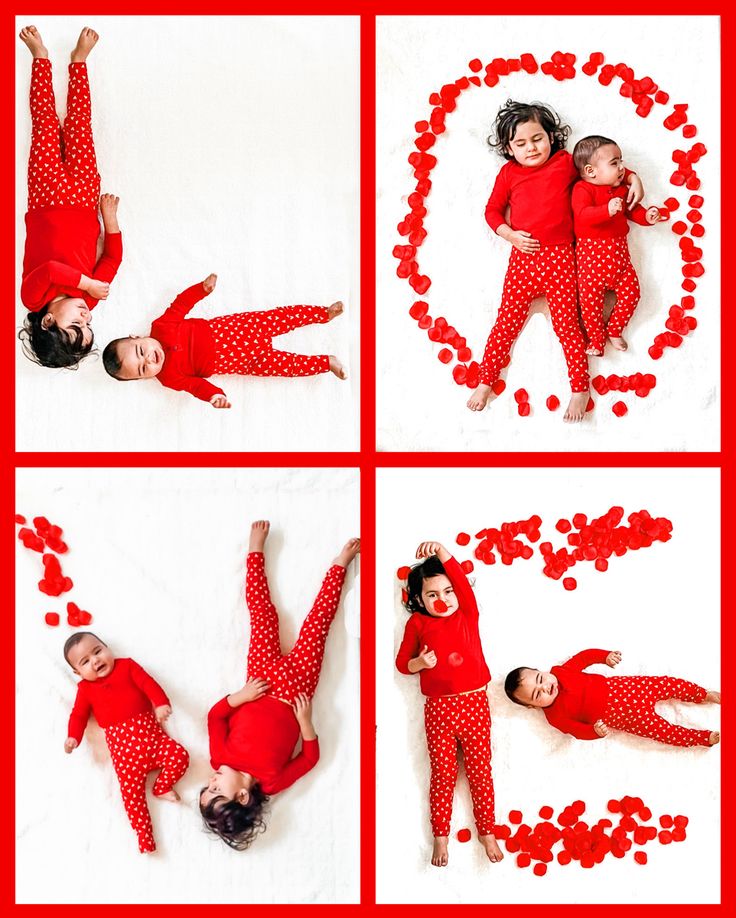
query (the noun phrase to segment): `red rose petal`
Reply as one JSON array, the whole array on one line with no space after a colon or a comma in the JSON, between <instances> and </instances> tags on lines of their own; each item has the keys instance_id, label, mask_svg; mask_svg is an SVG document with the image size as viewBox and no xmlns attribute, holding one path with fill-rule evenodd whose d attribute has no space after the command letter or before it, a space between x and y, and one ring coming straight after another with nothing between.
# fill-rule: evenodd
<instances>
[{"instance_id":1,"label":"red rose petal","mask_svg":"<svg viewBox=\"0 0 736 918\"><path fill-rule=\"evenodd\" d=\"M643 865L647 863L648 857L646 852L642 851L638 851L634 853L634 859L638 864Z\"/></svg>"},{"instance_id":2,"label":"red rose petal","mask_svg":"<svg viewBox=\"0 0 736 918\"><path fill-rule=\"evenodd\" d=\"M517 825L522 822L522 812L517 810L512 810L509 814L509 822Z\"/></svg>"},{"instance_id":3,"label":"red rose petal","mask_svg":"<svg viewBox=\"0 0 736 918\"><path fill-rule=\"evenodd\" d=\"M547 868L546 864L542 863L536 863L533 869L533 873L537 876L543 876L547 873Z\"/></svg>"},{"instance_id":4,"label":"red rose petal","mask_svg":"<svg viewBox=\"0 0 736 918\"><path fill-rule=\"evenodd\" d=\"M465 560L460 565L462 570L467 574L471 573L474 569L473 562L469 560Z\"/></svg>"},{"instance_id":5,"label":"red rose petal","mask_svg":"<svg viewBox=\"0 0 736 918\"><path fill-rule=\"evenodd\" d=\"M528 393L524 388L516 390L514 397L517 403L522 404L520 403L528 402L529 398Z\"/></svg>"},{"instance_id":6,"label":"red rose petal","mask_svg":"<svg viewBox=\"0 0 736 918\"><path fill-rule=\"evenodd\" d=\"M47 625L52 626L58 626L60 622L60 617L58 613L54 612L47 612L44 618Z\"/></svg>"},{"instance_id":7,"label":"red rose petal","mask_svg":"<svg viewBox=\"0 0 736 918\"><path fill-rule=\"evenodd\" d=\"M614 414L618 417L623 417L627 413L628 409L624 402L618 401L612 406L612 410Z\"/></svg>"},{"instance_id":8,"label":"red rose petal","mask_svg":"<svg viewBox=\"0 0 736 918\"><path fill-rule=\"evenodd\" d=\"M463 546L468 545L470 541L470 535L464 532L460 532L456 537L456 544Z\"/></svg>"},{"instance_id":9,"label":"red rose petal","mask_svg":"<svg viewBox=\"0 0 736 918\"><path fill-rule=\"evenodd\" d=\"M553 411L557 410L560 405L560 401L558 397L554 394L549 396L546 400L546 405L549 411Z\"/></svg>"},{"instance_id":10,"label":"red rose petal","mask_svg":"<svg viewBox=\"0 0 736 918\"><path fill-rule=\"evenodd\" d=\"M571 525L569 521L565 519L560 519L556 524L556 529L561 533L568 533L572 529Z\"/></svg>"},{"instance_id":11,"label":"red rose petal","mask_svg":"<svg viewBox=\"0 0 736 918\"><path fill-rule=\"evenodd\" d=\"M408 566L401 566L397 571L397 578L403 581L407 579L409 575L411 568Z\"/></svg>"},{"instance_id":12,"label":"red rose petal","mask_svg":"<svg viewBox=\"0 0 736 918\"><path fill-rule=\"evenodd\" d=\"M553 808L547 805L545 805L540 808L539 813L540 818L547 820L551 819L554 812Z\"/></svg>"},{"instance_id":13,"label":"red rose petal","mask_svg":"<svg viewBox=\"0 0 736 918\"><path fill-rule=\"evenodd\" d=\"M577 582L575 578L569 577L563 579L563 586L565 590L570 591L575 590L577 586Z\"/></svg>"},{"instance_id":14,"label":"red rose petal","mask_svg":"<svg viewBox=\"0 0 736 918\"><path fill-rule=\"evenodd\" d=\"M458 830L456 836L458 841L462 843L468 842L471 838L471 832L468 828L465 828Z\"/></svg>"},{"instance_id":15,"label":"red rose petal","mask_svg":"<svg viewBox=\"0 0 736 918\"><path fill-rule=\"evenodd\" d=\"M505 390L506 386L506 382L502 379L497 379L491 386L492 391L497 395L500 395Z\"/></svg>"},{"instance_id":16,"label":"red rose petal","mask_svg":"<svg viewBox=\"0 0 736 918\"><path fill-rule=\"evenodd\" d=\"M531 408L528 402L520 402L517 409L520 416L525 417L530 414Z\"/></svg>"},{"instance_id":17,"label":"red rose petal","mask_svg":"<svg viewBox=\"0 0 736 918\"><path fill-rule=\"evenodd\" d=\"M448 348L444 348L439 351L438 355L438 359L444 364L449 363L453 358L452 352Z\"/></svg>"},{"instance_id":18,"label":"red rose petal","mask_svg":"<svg viewBox=\"0 0 736 918\"><path fill-rule=\"evenodd\" d=\"M438 599L434 603L433 610L437 613L443 613L447 611L447 606L443 601Z\"/></svg>"}]
</instances>

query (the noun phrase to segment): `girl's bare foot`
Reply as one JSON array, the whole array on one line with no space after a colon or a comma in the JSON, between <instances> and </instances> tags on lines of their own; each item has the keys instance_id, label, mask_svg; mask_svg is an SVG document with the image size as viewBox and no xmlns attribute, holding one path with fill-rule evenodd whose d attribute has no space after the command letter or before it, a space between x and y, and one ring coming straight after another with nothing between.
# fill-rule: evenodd
<instances>
[{"instance_id":1,"label":"girl's bare foot","mask_svg":"<svg viewBox=\"0 0 736 918\"><path fill-rule=\"evenodd\" d=\"M490 386L481 383L474 391L466 406L473 411L482 411L486 406L492 391Z\"/></svg>"},{"instance_id":2,"label":"girl's bare foot","mask_svg":"<svg viewBox=\"0 0 736 918\"><path fill-rule=\"evenodd\" d=\"M586 355L598 357L603 356L604 350L601 348L595 347L591 345L585 349Z\"/></svg>"},{"instance_id":3,"label":"girl's bare foot","mask_svg":"<svg viewBox=\"0 0 736 918\"><path fill-rule=\"evenodd\" d=\"M99 37L98 33L90 28L86 27L81 31L76 45L71 54L71 62L84 62L97 42Z\"/></svg>"},{"instance_id":4,"label":"girl's bare foot","mask_svg":"<svg viewBox=\"0 0 736 918\"><path fill-rule=\"evenodd\" d=\"M487 856L491 862L495 863L505 858L497 843L494 835L478 836L481 845L483 846Z\"/></svg>"},{"instance_id":5,"label":"girl's bare foot","mask_svg":"<svg viewBox=\"0 0 736 918\"><path fill-rule=\"evenodd\" d=\"M613 337L609 336L609 340L613 348L620 351L625 351L628 349L628 345L626 341L623 337Z\"/></svg>"},{"instance_id":6,"label":"girl's bare foot","mask_svg":"<svg viewBox=\"0 0 736 918\"><path fill-rule=\"evenodd\" d=\"M360 551L360 538L351 538L343 547L334 560L334 564L347 568L351 562Z\"/></svg>"},{"instance_id":7,"label":"girl's bare foot","mask_svg":"<svg viewBox=\"0 0 736 918\"><path fill-rule=\"evenodd\" d=\"M250 533L248 549L249 552L262 552L270 529L270 522L266 520L257 520L252 523Z\"/></svg>"},{"instance_id":8,"label":"girl's bare foot","mask_svg":"<svg viewBox=\"0 0 736 918\"><path fill-rule=\"evenodd\" d=\"M44 45L40 34L35 26L30 25L23 28L19 34L20 39L25 43L31 52L34 59L48 59L48 51Z\"/></svg>"},{"instance_id":9,"label":"girl's bare foot","mask_svg":"<svg viewBox=\"0 0 736 918\"><path fill-rule=\"evenodd\" d=\"M720 742L720 734L718 731L714 731L709 734L708 745L713 746Z\"/></svg>"},{"instance_id":10,"label":"girl's bare foot","mask_svg":"<svg viewBox=\"0 0 736 918\"><path fill-rule=\"evenodd\" d=\"M344 306L342 301L337 301L330 306L327 310L328 316L328 321L330 321L336 317L342 314L344 310Z\"/></svg>"},{"instance_id":11,"label":"girl's bare foot","mask_svg":"<svg viewBox=\"0 0 736 918\"><path fill-rule=\"evenodd\" d=\"M718 691L708 691L705 696L704 703L708 703L721 704L721 693Z\"/></svg>"},{"instance_id":12,"label":"girl's bare foot","mask_svg":"<svg viewBox=\"0 0 736 918\"><path fill-rule=\"evenodd\" d=\"M179 802L180 798L177 792L172 788L171 790L163 794L158 795L158 799L167 800L173 802Z\"/></svg>"},{"instance_id":13,"label":"girl's bare foot","mask_svg":"<svg viewBox=\"0 0 736 918\"><path fill-rule=\"evenodd\" d=\"M347 373L345 369L338 359L333 355L329 355L329 369L335 376L342 380L347 380Z\"/></svg>"},{"instance_id":14,"label":"girl's bare foot","mask_svg":"<svg viewBox=\"0 0 736 918\"><path fill-rule=\"evenodd\" d=\"M563 420L566 422L579 422L585 417L586 409L590 397L588 391L579 393L573 393L565 413Z\"/></svg>"},{"instance_id":15,"label":"girl's bare foot","mask_svg":"<svg viewBox=\"0 0 736 918\"><path fill-rule=\"evenodd\" d=\"M431 861L432 865L442 867L447 866L448 862L448 837L435 837L434 839L432 856Z\"/></svg>"}]
</instances>

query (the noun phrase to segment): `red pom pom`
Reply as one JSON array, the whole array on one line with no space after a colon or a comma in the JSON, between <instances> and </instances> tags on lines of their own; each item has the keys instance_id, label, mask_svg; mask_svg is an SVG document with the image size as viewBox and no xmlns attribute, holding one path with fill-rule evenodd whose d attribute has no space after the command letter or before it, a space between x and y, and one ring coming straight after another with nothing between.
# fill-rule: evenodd
<instances>
[{"instance_id":1,"label":"red pom pom","mask_svg":"<svg viewBox=\"0 0 736 918\"><path fill-rule=\"evenodd\" d=\"M52 626L58 626L60 622L60 617L58 613L54 612L47 612L44 618L47 625Z\"/></svg>"},{"instance_id":2,"label":"red pom pom","mask_svg":"<svg viewBox=\"0 0 736 918\"><path fill-rule=\"evenodd\" d=\"M553 394L548 397L546 401L546 405L549 411L554 411L559 408L560 404L559 398Z\"/></svg>"},{"instance_id":3,"label":"red pom pom","mask_svg":"<svg viewBox=\"0 0 736 918\"><path fill-rule=\"evenodd\" d=\"M618 401L612 406L612 410L614 414L618 417L623 417L627 413L628 409L624 402Z\"/></svg>"},{"instance_id":4,"label":"red pom pom","mask_svg":"<svg viewBox=\"0 0 736 918\"><path fill-rule=\"evenodd\" d=\"M577 583L576 579L571 577L563 578L563 586L567 591L571 591L576 589Z\"/></svg>"},{"instance_id":5,"label":"red pom pom","mask_svg":"<svg viewBox=\"0 0 736 918\"><path fill-rule=\"evenodd\" d=\"M403 581L407 579L409 575L411 568L408 566L401 566L397 571L397 578Z\"/></svg>"},{"instance_id":6,"label":"red pom pom","mask_svg":"<svg viewBox=\"0 0 736 918\"><path fill-rule=\"evenodd\" d=\"M462 843L468 842L471 838L471 831L467 828L463 828L458 831L456 835L458 841Z\"/></svg>"},{"instance_id":7,"label":"red pom pom","mask_svg":"<svg viewBox=\"0 0 736 918\"><path fill-rule=\"evenodd\" d=\"M506 382L502 379L497 379L491 386L492 390L496 395L500 395L505 390L506 386Z\"/></svg>"}]
</instances>

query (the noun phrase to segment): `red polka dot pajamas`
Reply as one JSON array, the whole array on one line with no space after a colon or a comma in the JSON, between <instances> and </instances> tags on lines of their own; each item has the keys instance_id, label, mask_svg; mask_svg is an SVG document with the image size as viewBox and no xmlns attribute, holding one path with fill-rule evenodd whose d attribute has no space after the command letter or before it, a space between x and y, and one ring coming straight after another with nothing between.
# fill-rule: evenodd
<instances>
[{"instance_id":1,"label":"red polka dot pajamas","mask_svg":"<svg viewBox=\"0 0 736 918\"><path fill-rule=\"evenodd\" d=\"M429 792L430 816L433 836L449 836L454 791L458 769L458 744L463 753L478 834L483 836L494 833L494 791L491 766L491 716L485 687L490 680L490 673L483 654L478 627L478 609L473 592L458 562L452 557L443 565L453 587L460 606L449 618L438 618L416 612L409 617L395 664L401 673L410 674L408 663L426 646L437 655L435 668L421 670L419 674L421 691L425 696L425 726L431 771Z\"/></svg>"},{"instance_id":2,"label":"red polka dot pajamas","mask_svg":"<svg viewBox=\"0 0 736 918\"><path fill-rule=\"evenodd\" d=\"M629 231L628 220L632 220L640 225L648 226L645 207L637 205L629 211L623 210L613 216L609 214L609 202L617 197L625 202L629 186L597 186L581 180L574 187L572 197L576 242L577 281L582 319L591 348L601 353L604 349L606 336L619 337L630 320L640 297L639 281L631 261L626 237ZM604 292L612 289L616 294L616 304L605 327L603 319Z\"/></svg>"},{"instance_id":3,"label":"red polka dot pajamas","mask_svg":"<svg viewBox=\"0 0 736 918\"><path fill-rule=\"evenodd\" d=\"M291 306L219 317L210 320L185 318L195 304L208 294L200 282L181 293L161 316L153 322L150 333L164 348L165 362L157 378L165 387L189 392L199 399L210 401L213 396L225 392L208 381L207 377L219 374L296 377L321 374L329 371L329 356L295 354L274 349L272 339L304 325L329 322L328 308L318 306Z\"/></svg>"},{"instance_id":4,"label":"red polka dot pajamas","mask_svg":"<svg viewBox=\"0 0 736 918\"><path fill-rule=\"evenodd\" d=\"M593 725L600 719L609 727L639 736L651 738L668 745L683 746L708 745L710 731L687 728L669 722L655 712L656 702L672 699L702 704L707 693L705 689L681 679L667 676L626 676L608 677L583 672L589 665L605 663L609 650L591 649L577 654L561 666L552 667L551 671L558 679L559 693L551 705L543 709L549 724L580 739L599 739Z\"/></svg>"},{"instance_id":5,"label":"red polka dot pajamas","mask_svg":"<svg viewBox=\"0 0 736 918\"><path fill-rule=\"evenodd\" d=\"M256 700L232 708L226 696L213 706L208 715L211 763L215 769L225 764L254 776L268 795L285 789L314 767L319 758L319 740L303 740L301 752L291 758L301 733L291 704L298 695L304 693L311 698L316 690L323 659L327 636L339 604L345 573L345 567L334 565L328 571L312 608L305 618L294 646L287 655L281 653L278 614L271 600L264 565L264 554L252 551L247 557L246 602L250 613L251 630L247 662L247 676L266 679L270 685L269 693Z\"/></svg>"},{"instance_id":6,"label":"red polka dot pajamas","mask_svg":"<svg viewBox=\"0 0 736 918\"><path fill-rule=\"evenodd\" d=\"M95 681L83 681L78 684L76 698L69 722L68 735L81 743L89 715L93 713L105 736L121 791L126 814L138 838L139 849L142 853L156 850L146 799L146 776L150 771L161 769L153 786L153 795L158 796L169 792L186 771L190 759L187 751L166 734L156 720L152 707L170 704L167 697L160 686L133 659L116 659L112 673Z\"/></svg>"},{"instance_id":7,"label":"red polka dot pajamas","mask_svg":"<svg viewBox=\"0 0 736 918\"><path fill-rule=\"evenodd\" d=\"M57 117L52 81L51 62L47 59L33 59L30 98L32 133L28 169L28 211L25 216L26 236L21 293L22 302L30 311L38 311L56 297L63 295L83 298L91 310L98 301L78 288L82 274L106 282L113 281L122 258L121 233L106 233L101 258L97 259L97 244L100 231L98 212L100 185L92 134L90 96L86 63L70 63L66 119L62 128Z\"/></svg>"}]
</instances>

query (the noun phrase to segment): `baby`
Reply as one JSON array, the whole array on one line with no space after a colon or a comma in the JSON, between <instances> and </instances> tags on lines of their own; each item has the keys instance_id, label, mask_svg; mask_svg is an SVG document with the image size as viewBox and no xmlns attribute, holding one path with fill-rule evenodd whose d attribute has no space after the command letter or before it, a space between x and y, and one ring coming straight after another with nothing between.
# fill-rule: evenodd
<instances>
[{"instance_id":1,"label":"baby","mask_svg":"<svg viewBox=\"0 0 736 918\"><path fill-rule=\"evenodd\" d=\"M105 735L129 820L138 837L139 851L143 853L155 851L155 846L150 817L146 801L146 775L152 770L161 769L152 788L154 796L176 802L180 799L173 786L187 770L189 759L187 751L164 732L162 726L171 713L169 701L161 687L133 659L115 658L106 644L91 632L76 632L64 644L64 657L75 673L81 677L69 722L68 735L64 745L65 752L70 753L80 744L90 713L94 714Z\"/></svg>"},{"instance_id":2,"label":"baby","mask_svg":"<svg viewBox=\"0 0 736 918\"><path fill-rule=\"evenodd\" d=\"M293 377L315 375L330 371L340 379L346 379L347 375L341 363L333 355L304 355L274 350L271 339L308 324L329 322L344 311L342 302L333 303L329 308L318 306L293 306L229 315L209 320L185 318L195 304L214 290L218 276L210 274L205 280L185 290L152 325L149 337L132 336L111 341L103 351L103 363L107 373L116 379L123 381L156 377L164 386L177 390L183 390L219 409L232 407L224 391L208 381L210 375L227 374Z\"/></svg>"},{"instance_id":3,"label":"baby","mask_svg":"<svg viewBox=\"0 0 736 918\"><path fill-rule=\"evenodd\" d=\"M677 746L713 746L719 742L720 734L714 731L691 729L670 723L656 713L655 706L658 702L673 699L695 703L721 703L720 692L707 690L682 679L666 676L632 676L608 677L583 672L588 666L605 663L613 669L621 660L621 652L592 649L578 653L560 666L553 666L550 673L527 667L520 667L509 673L505 682L505 692L513 702L529 707L542 708L549 723L561 731L581 739L590 740L606 736L611 728Z\"/></svg>"},{"instance_id":4,"label":"baby","mask_svg":"<svg viewBox=\"0 0 736 918\"><path fill-rule=\"evenodd\" d=\"M645 227L666 219L656 206L645 208L638 204L626 211L626 198L629 190L624 181L625 171L620 147L612 140L598 135L584 137L575 146L572 159L582 179L573 186L572 199L576 245L576 267L581 315L589 343L587 353L592 356L602 356L607 336L616 350L627 350L627 343L621 335L640 299L639 282L630 258L626 237L629 231L628 218ZM616 304L605 328L603 320L603 298L606 289L616 292Z\"/></svg>"}]
</instances>

